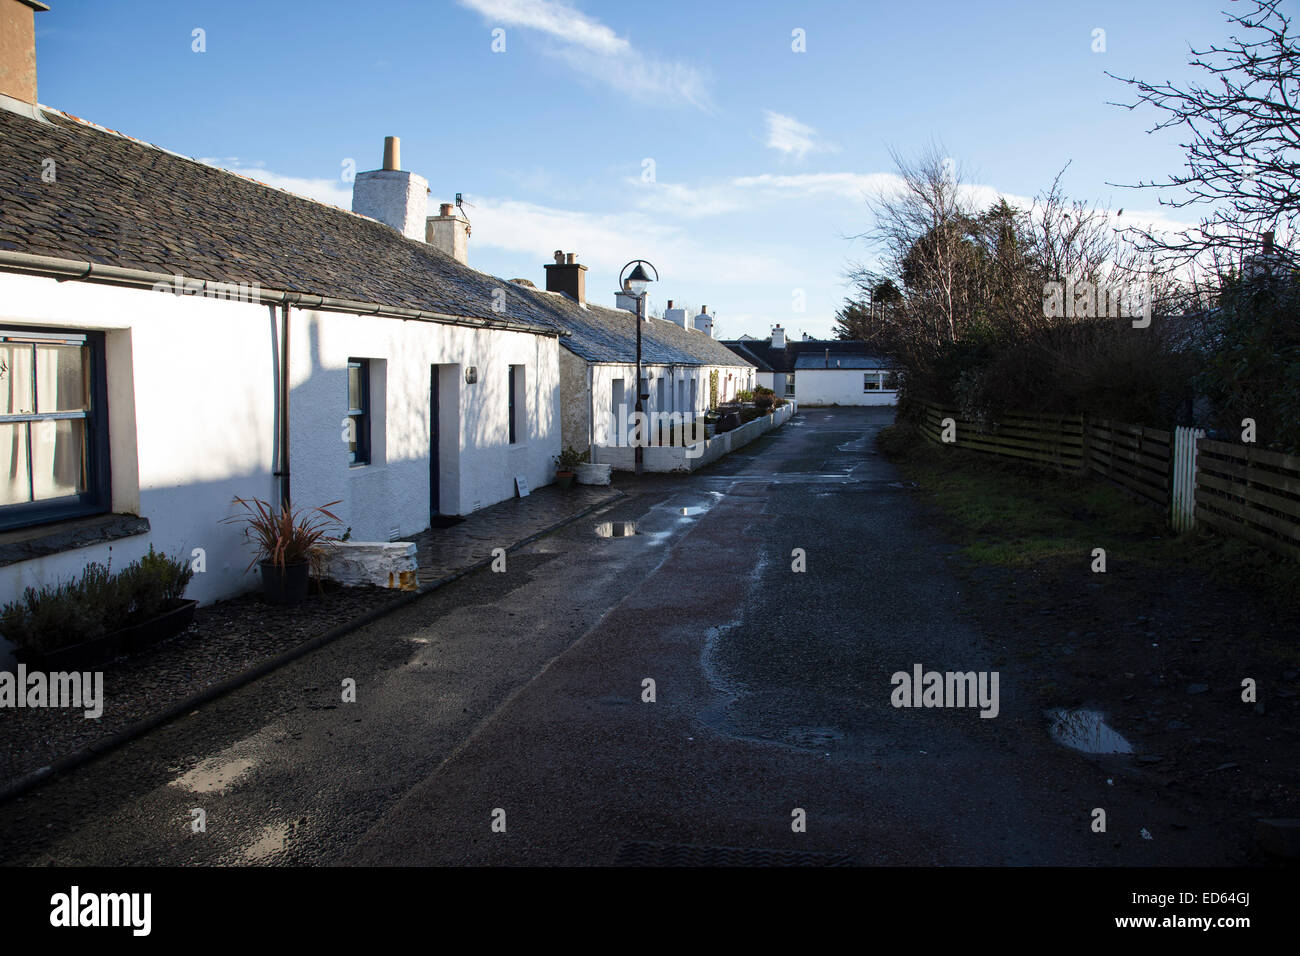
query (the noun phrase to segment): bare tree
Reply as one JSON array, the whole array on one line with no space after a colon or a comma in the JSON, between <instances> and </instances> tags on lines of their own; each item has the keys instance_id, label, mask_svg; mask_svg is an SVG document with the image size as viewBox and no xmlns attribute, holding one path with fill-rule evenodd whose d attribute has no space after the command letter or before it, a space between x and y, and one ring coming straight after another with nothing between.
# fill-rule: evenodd
<instances>
[{"instance_id":1,"label":"bare tree","mask_svg":"<svg viewBox=\"0 0 1300 956\"><path fill-rule=\"evenodd\" d=\"M881 192L868 203L875 224L868 232L852 238L865 240L881 259L880 271L858 266L849 273L855 284L866 291L889 279L899 278L905 287L913 331L934 344L956 341L969 311L965 293L963 262L971 255L966 233L976 213L963 197L956 164L933 142L912 160L890 150L898 175L898 189Z\"/></svg>"},{"instance_id":2,"label":"bare tree","mask_svg":"<svg viewBox=\"0 0 1300 956\"><path fill-rule=\"evenodd\" d=\"M1191 84L1183 88L1169 82L1155 83L1107 74L1136 90L1135 102L1113 104L1132 110L1145 103L1166 115L1149 132L1181 127L1188 135L1186 169L1159 182L1143 181L1131 186L1165 191L1158 202L1174 209L1209 206L1198 226L1169 235L1138 228L1131 231L1152 251L1165 254L1173 264L1220 265L1225 249L1241 253L1257 250L1262 232L1275 232L1285 244L1294 240L1297 215L1300 211L1300 55L1290 18L1281 12L1282 0L1255 0L1249 11L1224 16L1244 34L1203 50L1190 49L1190 64L1210 74L1208 85ZM1294 251L1279 245L1278 256L1294 262Z\"/></svg>"}]
</instances>

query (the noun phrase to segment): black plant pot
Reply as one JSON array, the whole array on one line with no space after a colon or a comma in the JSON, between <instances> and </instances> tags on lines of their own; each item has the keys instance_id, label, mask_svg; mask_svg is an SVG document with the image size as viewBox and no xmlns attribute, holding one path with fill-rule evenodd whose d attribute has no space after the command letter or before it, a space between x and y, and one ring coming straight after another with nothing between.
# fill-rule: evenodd
<instances>
[{"instance_id":1,"label":"black plant pot","mask_svg":"<svg viewBox=\"0 0 1300 956\"><path fill-rule=\"evenodd\" d=\"M269 603L284 605L294 605L304 601L308 593L310 564L306 562L289 565L278 565L270 561L260 562L264 596Z\"/></svg>"},{"instance_id":2,"label":"black plant pot","mask_svg":"<svg viewBox=\"0 0 1300 956\"><path fill-rule=\"evenodd\" d=\"M575 473L569 472L557 472L556 476L557 482L560 488L565 489L571 487L575 479Z\"/></svg>"}]
</instances>

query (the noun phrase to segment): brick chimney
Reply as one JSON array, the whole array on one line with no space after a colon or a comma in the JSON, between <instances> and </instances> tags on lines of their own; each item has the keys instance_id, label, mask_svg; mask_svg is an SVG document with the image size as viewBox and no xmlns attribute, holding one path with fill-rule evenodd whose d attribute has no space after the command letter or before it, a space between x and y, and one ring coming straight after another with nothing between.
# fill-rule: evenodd
<instances>
[{"instance_id":1,"label":"brick chimney","mask_svg":"<svg viewBox=\"0 0 1300 956\"><path fill-rule=\"evenodd\" d=\"M37 104L37 78L35 36L35 13L47 11L50 7L36 0L0 0L0 93L30 105Z\"/></svg>"},{"instance_id":2,"label":"brick chimney","mask_svg":"<svg viewBox=\"0 0 1300 956\"><path fill-rule=\"evenodd\" d=\"M463 264L467 264L467 246L469 235L469 222L456 214L456 207L449 203L442 203L440 207L439 215L428 217L426 224L426 242Z\"/></svg>"},{"instance_id":3,"label":"brick chimney","mask_svg":"<svg viewBox=\"0 0 1300 956\"><path fill-rule=\"evenodd\" d=\"M385 138L383 169L357 173L353 186L352 211L373 218L390 226L409 238L424 241L427 235L428 182L425 178L401 169L399 138L393 136Z\"/></svg>"},{"instance_id":4,"label":"brick chimney","mask_svg":"<svg viewBox=\"0 0 1300 956\"><path fill-rule=\"evenodd\" d=\"M786 338L785 331L780 324L776 324L772 330L770 347L776 349L782 349L786 348Z\"/></svg>"},{"instance_id":5,"label":"brick chimney","mask_svg":"<svg viewBox=\"0 0 1300 956\"><path fill-rule=\"evenodd\" d=\"M555 260L554 264L545 264L547 291L563 293L574 299L580 305L586 305L585 288L585 274L587 267L576 262L576 254L556 250L554 254Z\"/></svg>"}]
</instances>

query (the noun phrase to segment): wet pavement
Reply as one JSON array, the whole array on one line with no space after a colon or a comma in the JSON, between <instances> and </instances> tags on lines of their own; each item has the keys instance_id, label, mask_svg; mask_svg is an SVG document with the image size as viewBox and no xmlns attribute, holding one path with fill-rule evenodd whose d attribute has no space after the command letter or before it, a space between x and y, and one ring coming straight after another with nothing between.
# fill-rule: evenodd
<instances>
[{"instance_id":1,"label":"wet pavement","mask_svg":"<svg viewBox=\"0 0 1300 956\"><path fill-rule=\"evenodd\" d=\"M1157 783L1128 756L1084 755L1052 741L1051 720L1016 692L1033 681L968 623L949 548L872 442L889 409L806 410L783 427L694 475L614 479L629 496L511 554L503 574L483 569L0 809L0 860L11 863L603 864L640 857L646 845L838 854L864 864L1130 864L1231 862L1214 833L1169 830L1150 793ZM895 706L897 674L1000 671L998 716L986 720L975 706L934 707L918 685L912 707ZM1108 832L1091 829L1097 807L1107 810ZM342 699L347 681L356 681L356 703ZM195 809L205 814L206 831L194 832Z\"/></svg>"}]
</instances>

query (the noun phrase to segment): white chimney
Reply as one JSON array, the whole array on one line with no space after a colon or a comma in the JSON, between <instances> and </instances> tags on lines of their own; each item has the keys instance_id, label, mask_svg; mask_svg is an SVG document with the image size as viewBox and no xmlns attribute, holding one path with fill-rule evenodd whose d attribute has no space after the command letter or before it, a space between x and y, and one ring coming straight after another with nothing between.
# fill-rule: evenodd
<instances>
[{"instance_id":1,"label":"white chimney","mask_svg":"<svg viewBox=\"0 0 1300 956\"><path fill-rule=\"evenodd\" d=\"M385 138L384 169L356 173L353 189L352 211L373 218L390 226L409 238L424 241L427 235L427 208L428 184L425 178L401 169L400 158L400 140L394 136Z\"/></svg>"},{"instance_id":2,"label":"white chimney","mask_svg":"<svg viewBox=\"0 0 1300 956\"><path fill-rule=\"evenodd\" d=\"M771 348L785 349L786 345L785 331L779 323L772 328L771 341Z\"/></svg>"},{"instance_id":3,"label":"white chimney","mask_svg":"<svg viewBox=\"0 0 1300 956\"><path fill-rule=\"evenodd\" d=\"M440 215L427 217L425 241L462 264L467 264L467 246L469 235L469 223L458 216L454 204L444 203L440 205Z\"/></svg>"},{"instance_id":4,"label":"white chimney","mask_svg":"<svg viewBox=\"0 0 1300 956\"><path fill-rule=\"evenodd\" d=\"M675 324L684 329L688 328L686 310L682 308L674 308L673 300L668 300L664 315L664 319Z\"/></svg>"},{"instance_id":5,"label":"white chimney","mask_svg":"<svg viewBox=\"0 0 1300 956\"><path fill-rule=\"evenodd\" d=\"M694 328L699 331L712 337L713 329L713 318L707 313L707 306L701 306L701 312L694 318Z\"/></svg>"}]
</instances>

